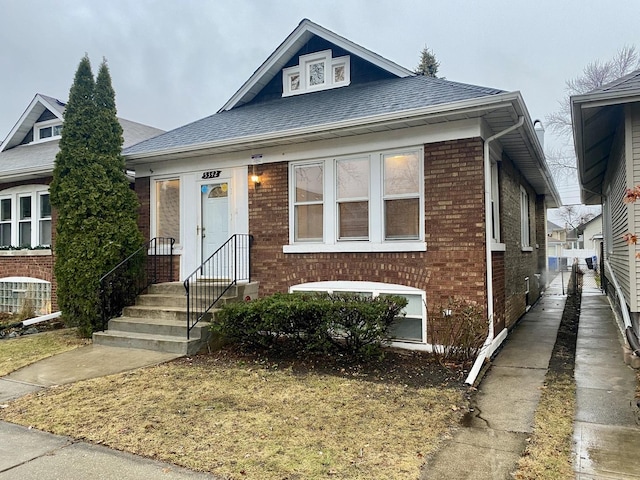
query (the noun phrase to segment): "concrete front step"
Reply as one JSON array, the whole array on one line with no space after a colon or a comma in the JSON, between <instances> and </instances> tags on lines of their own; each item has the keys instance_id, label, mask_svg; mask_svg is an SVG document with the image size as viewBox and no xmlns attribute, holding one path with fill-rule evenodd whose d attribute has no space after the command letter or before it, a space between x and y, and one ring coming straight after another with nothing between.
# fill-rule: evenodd
<instances>
[{"instance_id":1,"label":"concrete front step","mask_svg":"<svg viewBox=\"0 0 640 480\"><path fill-rule=\"evenodd\" d=\"M183 282L166 282L168 283L155 284L151 285L147 290L149 294L157 294L175 296L186 296L186 291ZM222 282L205 280L197 282L198 287L202 288L213 283L224 286L228 285L228 282ZM231 286L227 292L225 292L225 296L232 297L237 297L238 293L237 292L238 286Z\"/></svg>"},{"instance_id":2,"label":"concrete front step","mask_svg":"<svg viewBox=\"0 0 640 480\"><path fill-rule=\"evenodd\" d=\"M159 306L151 306L133 305L135 306L125 307L123 311L123 316L137 318L142 318L154 320L156 319L171 320L179 322L184 322L186 325L187 315L186 306L181 307ZM211 314L209 311L202 320L209 321L211 318Z\"/></svg>"},{"instance_id":3,"label":"concrete front step","mask_svg":"<svg viewBox=\"0 0 640 480\"><path fill-rule=\"evenodd\" d=\"M202 340L199 338L186 339L186 335L182 337L144 333L127 332L116 330L109 330L101 332L97 332L93 334L93 340L94 344L124 348L130 348L143 349L185 355L192 355L197 353L203 344Z\"/></svg>"},{"instance_id":4,"label":"concrete front step","mask_svg":"<svg viewBox=\"0 0 640 480\"><path fill-rule=\"evenodd\" d=\"M110 320L108 326L109 331L113 330L125 332L154 334L168 336L175 336L181 338L187 338L187 326L186 321L182 322L172 320L143 318L123 317L114 318ZM201 321L194 326L189 334L190 338L207 340L209 334L210 322Z\"/></svg>"},{"instance_id":5,"label":"concrete front step","mask_svg":"<svg viewBox=\"0 0 640 480\"><path fill-rule=\"evenodd\" d=\"M136 306L143 306L168 307L181 307L186 308L187 298L185 295L180 296L157 294L141 294L136 299ZM237 293L235 297L226 293L218 301L219 304L224 304L231 301L237 301ZM207 300L203 299L199 303L204 306Z\"/></svg>"}]
</instances>

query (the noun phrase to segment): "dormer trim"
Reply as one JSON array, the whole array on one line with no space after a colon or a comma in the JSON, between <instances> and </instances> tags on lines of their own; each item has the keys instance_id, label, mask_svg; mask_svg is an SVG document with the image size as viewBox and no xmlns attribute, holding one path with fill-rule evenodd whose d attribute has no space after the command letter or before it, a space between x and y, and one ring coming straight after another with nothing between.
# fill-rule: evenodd
<instances>
[{"instance_id":1,"label":"dormer trim","mask_svg":"<svg viewBox=\"0 0 640 480\"><path fill-rule=\"evenodd\" d=\"M345 86L350 85L350 55L334 58L332 56L332 49L299 56L299 64L283 69L283 91L282 96L285 97Z\"/></svg>"},{"instance_id":2,"label":"dormer trim","mask_svg":"<svg viewBox=\"0 0 640 480\"><path fill-rule=\"evenodd\" d=\"M65 104L54 99L37 93L27 108L8 135L5 140L0 146L0 152L7 150L20 144L25 136L34 125L44 110L48 110L58 118L61 124L63 121L62 111ZM59 103L59 105L54 105L54 101Z\"/></svg>"},{"instance_id":3,"label":"dormer trim","mask_svg":"<svg viewBox=\"0 0 640 480\"><path fill-rule=\"evenodd\" d=\"M321 26L305 18L298 26L266 60L218 112L226 111L249 102L283 69L289 61L314 35L320 37L350 53L357 56L398 77L405 77L415 75L411 71L357 44L328 30Z\"/></svg>"}]
</instances>

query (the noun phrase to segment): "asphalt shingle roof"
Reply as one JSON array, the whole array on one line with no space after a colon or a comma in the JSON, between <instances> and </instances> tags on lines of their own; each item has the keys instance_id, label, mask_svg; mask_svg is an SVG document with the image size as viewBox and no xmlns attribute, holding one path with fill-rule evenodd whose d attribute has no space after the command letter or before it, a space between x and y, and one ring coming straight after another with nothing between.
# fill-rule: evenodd
<instances>
[{"instance_id":1,"label":"asphalt shingle roof","mask_svg":"<svg viewBox=\"0 0 640 480\"><path fill-rule=\"evenodd\" d=\"M616 93L623 93L626 91L640 90L640 70L636 70L631 73L593 90L588 93L603 93L607 92Z\"/></svg>"},{"instance_id":2,"label":"asphalt shingle roof","mask_svg":"<svg viewBox=\"0 0 640 480\"><path fill-rule=\"evenodd\" d=\"M249 104L212 115L137 144L124 150L125 155L145 153L251 136L329 124L377 115L457 102L465 100L504 93L500 90L465 84L422 76L414 76L379 81L283 98L261 103Z\"/></svg>"}]
</instances>

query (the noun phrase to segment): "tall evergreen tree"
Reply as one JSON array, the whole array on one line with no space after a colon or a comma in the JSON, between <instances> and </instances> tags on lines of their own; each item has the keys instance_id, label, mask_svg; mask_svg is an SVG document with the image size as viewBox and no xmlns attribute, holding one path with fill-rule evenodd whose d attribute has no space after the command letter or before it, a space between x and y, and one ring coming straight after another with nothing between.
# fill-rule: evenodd
<instances>
[{"instance_id":1,"label":"tall evergreen tree","mask_svg":"<svg viewBox=\"0 0 640 480\"><path fill-rule=\"evenodd\" d=\"M93 76L89 59L86 55L79 64L64 115L64 125L60 142L60 150L56 157L52 182L50 187L51 201L57 212L55 244L55 272L58 285L58 303L68 324L79 326L81 334L89 336L100 323L99 306L99 278L141 245L141 235L136 225L137 201L124 172L125 166L121 151L123 141L122 130L116 116L115 97L107 65L103 60L96 82Z\"/></svg>"}]
</instances>

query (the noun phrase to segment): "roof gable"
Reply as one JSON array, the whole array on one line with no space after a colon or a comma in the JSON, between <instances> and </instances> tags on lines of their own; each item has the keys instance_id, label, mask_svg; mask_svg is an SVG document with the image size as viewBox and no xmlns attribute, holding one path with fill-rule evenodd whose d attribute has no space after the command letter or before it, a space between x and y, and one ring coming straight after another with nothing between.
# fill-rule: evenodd
<instances>
[{"instance_id":1,"label":"roof gable","mask_svg":"<svg viewBox=\"0 0 640 480\"><path fill-rule=\"evenodd\" d=\"M275 85L282 85L282 69L297 64L298 58L301 54L321 50L321 44L331 45L334 57L349 54L369 63L380 78L399 77L405 77L413 75L411 71L364 48L308 20L304 19L298 26L267 59L219 111L220 112L232 109L252 101L264 91L264 98L274 98Z\"/></svg>"},{"instance_id":2,"label":"roof gable","mask_svg":"<svg viewBox=\"0 0 640 480\"><path fill-rule=\"evenodd\" d=\"M31 102L14 127L9 133L4 142L0 146L0 152L19 145L37 122L46 119L59 119L62 123L63 119L64 103L54 98L40 94L36 94Z\"/></svg>"}]
</instances>

